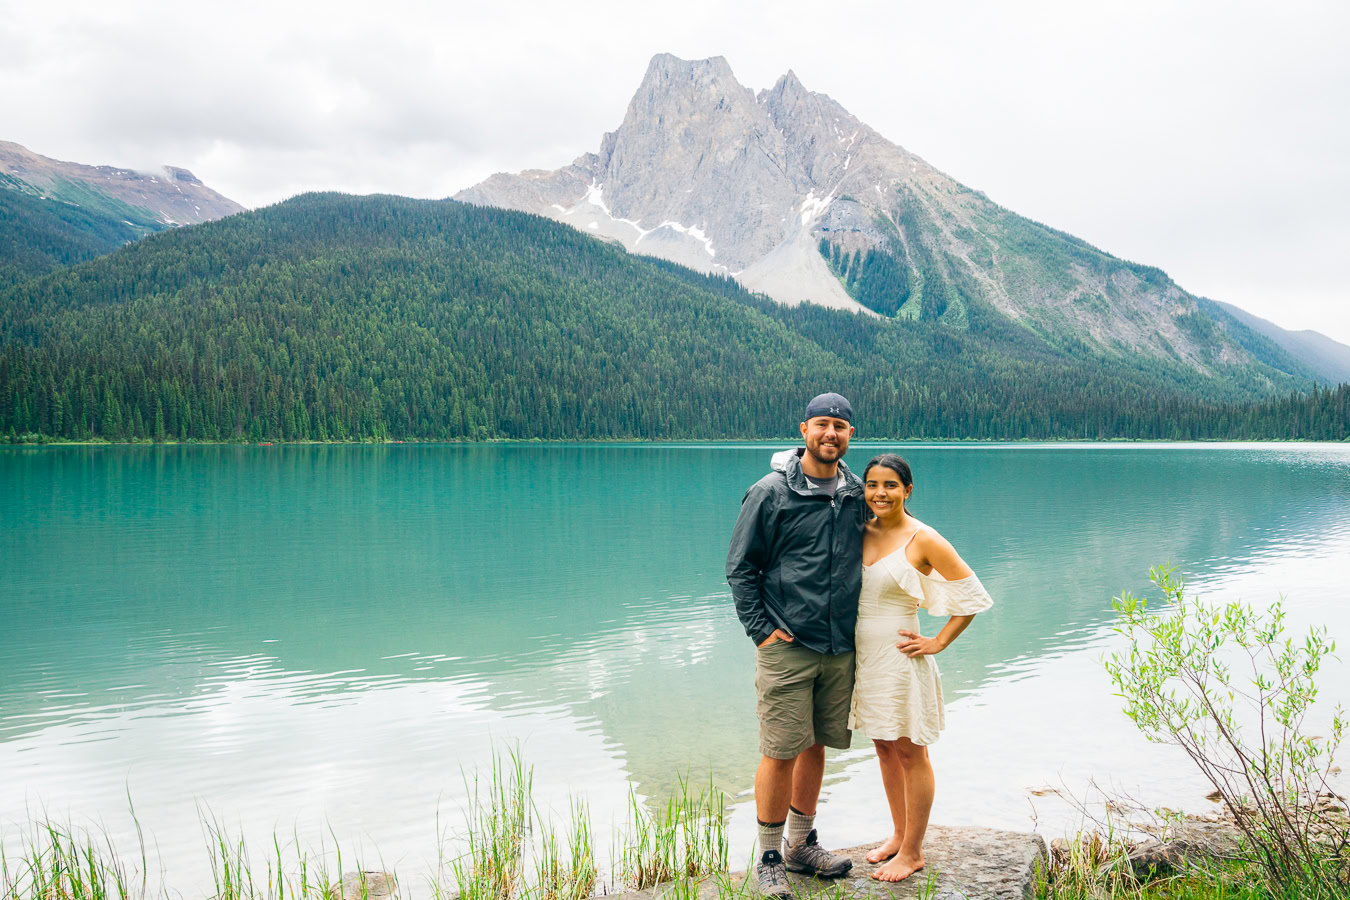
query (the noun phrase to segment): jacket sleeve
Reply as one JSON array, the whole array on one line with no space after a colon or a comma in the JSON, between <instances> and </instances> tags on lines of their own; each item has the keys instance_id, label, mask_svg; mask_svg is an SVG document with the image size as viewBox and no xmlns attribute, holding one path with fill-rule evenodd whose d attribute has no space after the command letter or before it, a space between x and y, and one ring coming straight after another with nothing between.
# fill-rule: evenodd
<instances>
[{"instance_id":1,"label":"jacket sleeve","mask_svg":"<svg viewBox=\"0 0 1350 900\"><path fill-rule=\"evenodd\" d=\"M768 638L776 627L765 613L761 593L764 571L769 564L769 548L772 543L771 525L773 500L770 493L757 485L752 487L745 495L731 539L726 566L726 575L738 616L748 636L758 645Z\"/></svg>"}]
</instances>

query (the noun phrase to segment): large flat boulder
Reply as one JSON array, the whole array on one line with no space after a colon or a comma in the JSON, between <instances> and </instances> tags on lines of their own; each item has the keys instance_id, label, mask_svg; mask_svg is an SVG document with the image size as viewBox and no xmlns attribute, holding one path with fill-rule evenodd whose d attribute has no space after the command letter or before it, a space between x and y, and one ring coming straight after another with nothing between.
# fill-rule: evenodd
<instances>
[{"instance_id":1,"label":"large flat boulder","mask_svg":"<svg viewBox=\"0 0 1350 900\"><path fill-rule=\"evenodd\" d=\"M822 880L789 874L799 896L842 889L842 894L886 898L926 898L930 900L1029 900L1033 895L1033 881L1038 863L1044 865L1047 845L1038 834L969 827L930 826L924 844L926 869L899 883L878 882L869 876L879 867L866 862L865 856L876 844L833 851L847 854L855 862L852 871L842 879ZM624 898L659 900L676 893L681 900L692 900L693 891L663 885L643 891L625 893ZM743 886L747 873L734 873L726 881L739 897L754 897L753 885ZM720 892L717 881L709 878L698 885L698 900L716 900Z\"/></svg>"}]
</instances>

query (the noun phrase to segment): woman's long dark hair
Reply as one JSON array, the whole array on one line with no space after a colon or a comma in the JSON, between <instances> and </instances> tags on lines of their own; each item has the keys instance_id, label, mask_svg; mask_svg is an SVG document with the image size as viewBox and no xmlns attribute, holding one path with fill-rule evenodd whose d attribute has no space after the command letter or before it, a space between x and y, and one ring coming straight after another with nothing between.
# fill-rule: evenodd
<instances>
[{"instance_id":1,"label":"woman's long dark hair","mask_svg":"<svg viewBox=\"0 0 1350 900\"><path fill-rule=\"evenodd\" d=\"M875 467L881 467L893 470L899 475L902 484L907 490L914 486L910 467L906 460L894 453L883 453L872 458L866 465L863 471L863 481L866 482L870 470ZM902 501L902 508L908 513L907 501Z\"/></svg>"}]
</instances>

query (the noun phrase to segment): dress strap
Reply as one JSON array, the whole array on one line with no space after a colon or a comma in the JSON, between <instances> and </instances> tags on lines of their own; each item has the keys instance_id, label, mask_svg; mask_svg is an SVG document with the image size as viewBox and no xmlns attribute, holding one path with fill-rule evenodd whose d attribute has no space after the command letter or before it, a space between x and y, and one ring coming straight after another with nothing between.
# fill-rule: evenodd
<instances>
[{"instance_id":1,"label":"dress strap","mask_svg":"<svg viewBox=\"0 0 1350 900\"><path fill-rule=\"evenodd\" d=\"M917 535L919 533L927 526L920 524L911 535L904 546L905 550Z\"/></svg>"}]
</instances>

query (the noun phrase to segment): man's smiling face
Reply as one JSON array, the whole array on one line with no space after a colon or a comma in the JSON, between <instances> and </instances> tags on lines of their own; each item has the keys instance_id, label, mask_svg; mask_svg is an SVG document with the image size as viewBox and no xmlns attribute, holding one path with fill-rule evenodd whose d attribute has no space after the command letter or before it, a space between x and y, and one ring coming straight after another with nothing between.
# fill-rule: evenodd
<instances>
[{"instance_id":1,"label":"man's smiling face","mask_svg":"<svg viewBox=\"0 0 1350 900\"><path fill-rule=\"evenodd\" d=\"M854 430L848 420L842 418L826 416L815 416L800 424L801 432L805 440L806 452L816 460L825 465L832 465L838 462L846 452Z\"/></svg>"}]
</instances>

